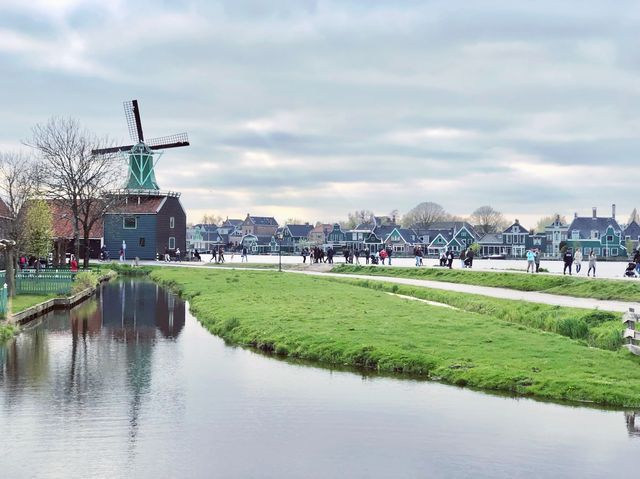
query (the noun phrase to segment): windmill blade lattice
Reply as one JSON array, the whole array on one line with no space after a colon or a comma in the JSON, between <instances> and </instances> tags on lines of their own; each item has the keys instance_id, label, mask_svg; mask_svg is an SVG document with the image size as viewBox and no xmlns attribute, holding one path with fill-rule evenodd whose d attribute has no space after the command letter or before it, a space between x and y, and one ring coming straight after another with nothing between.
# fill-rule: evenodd
<instances>
[{"instance_id":1,"label":"windmill blade lattice","mask_svg":"<svg viewBox=\"0 0 640 479\"><path fill-rule=\"evenodd\" d=\"M137 143L143 139L139 137L139 129L141 132L141 124L139 128L137 121L136 115L137 105L137 100L127 101L123 102L123 105L126 119L131 140L135 143Z\"/></svg>"},{"instance_id":2,"label":"windmill blade lattice","mask_svg":"<svg viewBox=\"0 0 640 479\"><path fill-rule=\"evenodd\" d=\"M181 133L177 134L151 139L144 142L152 149L163 149L175 147L185 146L189 146L188 136L186 132Z\"/></svg>"}]
</instances>

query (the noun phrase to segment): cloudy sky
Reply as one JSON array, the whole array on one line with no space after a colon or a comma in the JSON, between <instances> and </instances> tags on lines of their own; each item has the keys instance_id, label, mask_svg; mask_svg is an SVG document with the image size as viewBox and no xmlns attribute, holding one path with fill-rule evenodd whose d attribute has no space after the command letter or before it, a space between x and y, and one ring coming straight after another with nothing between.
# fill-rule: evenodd
<instances>
[{"instance_id":1,"label":"cloudy sky","mask_svg":"<svg viewBox=\"0 0 640 479\"><path fill-rule=\"evenodd\" d=\"M121 101L138 98L147 137L188 131L192 147L167 151L158 163L157 178L162 189L180 190L191 221L198 221L204 211L241 218L247 213L327 221L345 218L348 211L368 208L382 215L397 208L402 214L421 201L437 201L453 214L466 215L484 203L528 224L552 212L590 214L592 205L608 212L614 202L624 220L634 206L640 148L640 4L636 1L416 1L230 0L226 1L0 0L0 150L18 150L33 125L53 115L74 116L94 132L126 142L128 136Z\"/></svg>"}]
</instances>

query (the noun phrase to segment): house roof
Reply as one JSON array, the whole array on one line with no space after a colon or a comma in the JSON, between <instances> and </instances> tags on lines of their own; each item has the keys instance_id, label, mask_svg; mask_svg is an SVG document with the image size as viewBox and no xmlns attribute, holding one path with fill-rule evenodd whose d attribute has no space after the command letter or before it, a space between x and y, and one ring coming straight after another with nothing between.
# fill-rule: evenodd
<instances>
[{"instance_id":1,"label":"house roof","mask_svg":"<svg viewBox=\"0 0 640 479\"><path fill-rule=\"evenodd\" d=\"M640 225L634 220L625 227L623 235L626 236L630 236L630 239L634 240L638 240L638 237L640 237Z\"/></svg>"},{"instance_id":2,"label":"house roof","mask_svg":"<svg viewBox=\"0 0 640 479\"><path fill-rule=\"evenodd\" d=\"M243 222L244 224L247 220L253 224L257 225L266 226L278 226L278 224L274 217L269 217L255 216L247 215L247 219Z\"/></svg>"},{"instance_id":3,"label":"house roof","mask_svg":"<svg viewBox=\"0 0 640 479\"><path fill-rule=\"evenodd\" d=\"M327 234L333 230L333 225L329 224L320 224L312 229L309 233L322 233L326 235Z\"/></svg>"},{"instance_id":4,"label":"house roof","mask_svg":"<svg viewBox=\"0 0 640 479\"><path fill-rule=\"evenodd\" d=\"M56 238L65 238L69 239L73 238L73 214L69 206L59 201L53 200L46 201L51 209L53 228L53 236ZM104 223L102 218L99 218L93 225L90 231L89 238L92 239L99 239L103 237L104 231ZM84 236L81 230L80 232L80 238Z\"/></svg>"},{"instance_id":5,"label":"house roof","mask_svg":"<svg viewBox=\"0 0 640 479\"><path fill-rule=\"evenodd\" d=\"M427 234L431 237L435 237L439 232L444 231L449 231L452 233L456 233L464 227L473 235L477 240L480 236L474 227L469 223L465 221L446 221L444 222L437 222L432 224L426 229L422 229L420 232L421 235L427 235Z\"/></svg>"},{"instance_id":6,"label":"house roof","mask_svg":"<svg viewBox=\"0 0 640 479\"><path fill-rule=\"evenodd\" d=\"M512 231L514 227L518 227L518 232L514 234L528 234L529 230L523 226L517 220L502 232L506 233L510 233L514 232Z\"/></svg>"},{"instance_id":7,"label":"house roof","mask_svg":"<svg viewBox=\"0 0 640 479\"><path fill-rule=\"evenodd\" d=\"M294 224L286 225L286 227L289 231L292 237L307 237L310 231L314 229L312 225L307 224L301 225Z\"/></svg>"},{"instance_id":8,"label":"house roof","mask_svg":"<svg viewBox=\"0 0 640 479\"><path fill-rule=\"evenodd\" d=\"M480 244L495 244L502 245L502 235L499 233L489 233L491 234L486 234L479 239L478 242Z\"/></svg>"},{"instance_id":9,"label":"house roof","mask_svg":"<svg viewBox=\"0 0 640 479\"><path fill-rule=\"evenodd\" d=\"M106 214L156 214L160 209L166 200L166 196L141 196L137 197L127 197L125 203L119 203L108 210Z\"/></svg>"},{"instance_id":10,"label":"house roof","mask_svg":"<svg viewBox=\"0 0 640 479\"><path fill-rule=\"evenodd\" d=\"M222 224L221 226L230 226L237 227L242 225L244 221L241 219L231 219L227 218Z\"/></svg>"},{"instance_id":11,"label":"house roof","mask_svg":"<svg viewBox=\"0 0 640 479\"><path fill-rule=\"evenodd\" d=\"M612 218L600 217L575 217L569 228L568 232L570 240L573 231L578 231L579 235L579 239L587 239L591 238L591 231L597 231L602 235L611 225L616 232L622 230L616 220Z\"/></svg>"},{"instance_id":12,"label":"house roof","mask_svg":"<svg viewBox=\"0 0 640 479\"><path fill-rule=\"evenodd\" d=\"M376 228L376 224L370 222L366 222L364 223L359 224L352 230L363 231L372 231Z\"/></svg>"}]
</instances>

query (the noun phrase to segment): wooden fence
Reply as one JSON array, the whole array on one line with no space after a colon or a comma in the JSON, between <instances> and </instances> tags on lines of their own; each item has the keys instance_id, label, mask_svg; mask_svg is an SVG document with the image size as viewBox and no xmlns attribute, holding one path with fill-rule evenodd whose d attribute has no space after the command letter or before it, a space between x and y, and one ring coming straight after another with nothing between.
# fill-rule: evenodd
<instances>
[{"instance_id":1,"label":"wooden fence","mask_svg":"<svg viewBox=\"0 0 640 479\"><path fill-rule=\"evenodd\" d=\"M69 294L71 290L76 273L68 270L42 270L38 272L34 270L24 270L16 273L16 294L35 294L39 295L56 294Z\"/></svg>"}]
</instances>

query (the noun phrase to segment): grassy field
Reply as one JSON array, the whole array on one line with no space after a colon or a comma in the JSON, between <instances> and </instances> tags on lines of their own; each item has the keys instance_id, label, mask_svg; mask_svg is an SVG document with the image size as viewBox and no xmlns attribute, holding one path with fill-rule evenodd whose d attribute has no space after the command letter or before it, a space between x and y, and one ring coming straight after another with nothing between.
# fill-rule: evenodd
<instances>
[{"instance_id":1,"label":"grassy field","mask_svg":"<svg viewBox=\"0 0 640 479\"><path fill-rule=\"evenodd\" d=\"M606 300L640 301L640 283L619 280L580 278L566 276L501 272L490 272L427 267L419 268L403 268L399 267L387 268L376 266L337 265L330 271L338 273L410 278L512 289L524 291L535 291L567 296L584 297Z\"/></svg>"},{"instance_id":2,"label":"grassy field","mask_svg":"<svg viewBox=\"0 0 640 479\"><path fill-rule=\"evenodd\" d=\"M321 362L325 364L358 366L387 372L408 373L456 384L558 400L584 401L613 406L640 407L640 359L621 349L611 351L589 347L584 342L497 318L489 311L478 313L452 310L397 298L381 291L328 279L271 272L160 268L151 272L152 278L180 292L190 301L192 311L207 329L232 343L256 347L276 354ZM589 313L570 310L560 312L567 315Z\"/></svg>"},{"instance_id":3,"label":"grassy field","mask_svg":"<svg viewBox=\"0 0 640 479\"><path fill-rule=\"evenodd\" d=\"M477 313L508 322L520 324L533 328L558 334L574 339L582 340L589 346L610 350L618 350L622 344L622 332L621 313L564 307L512 300L508 300L421 287L415 287L383 282L358 279L334 279L336 281L377 290L445 304L468 312Z\"/></svg>"},{"instance_id":4,"label":"grassy field","mask_svg":"<svg viewBox=\"0 0 640 479\"><path fill-rule=\"evenodd\" d=\"M11 301L11 312L16 313L22 311L32 306L34 306L40 303L59 296L59 295L52 294L50 295L18 295L14 297Z\"/></svg>"}]
</instances>

